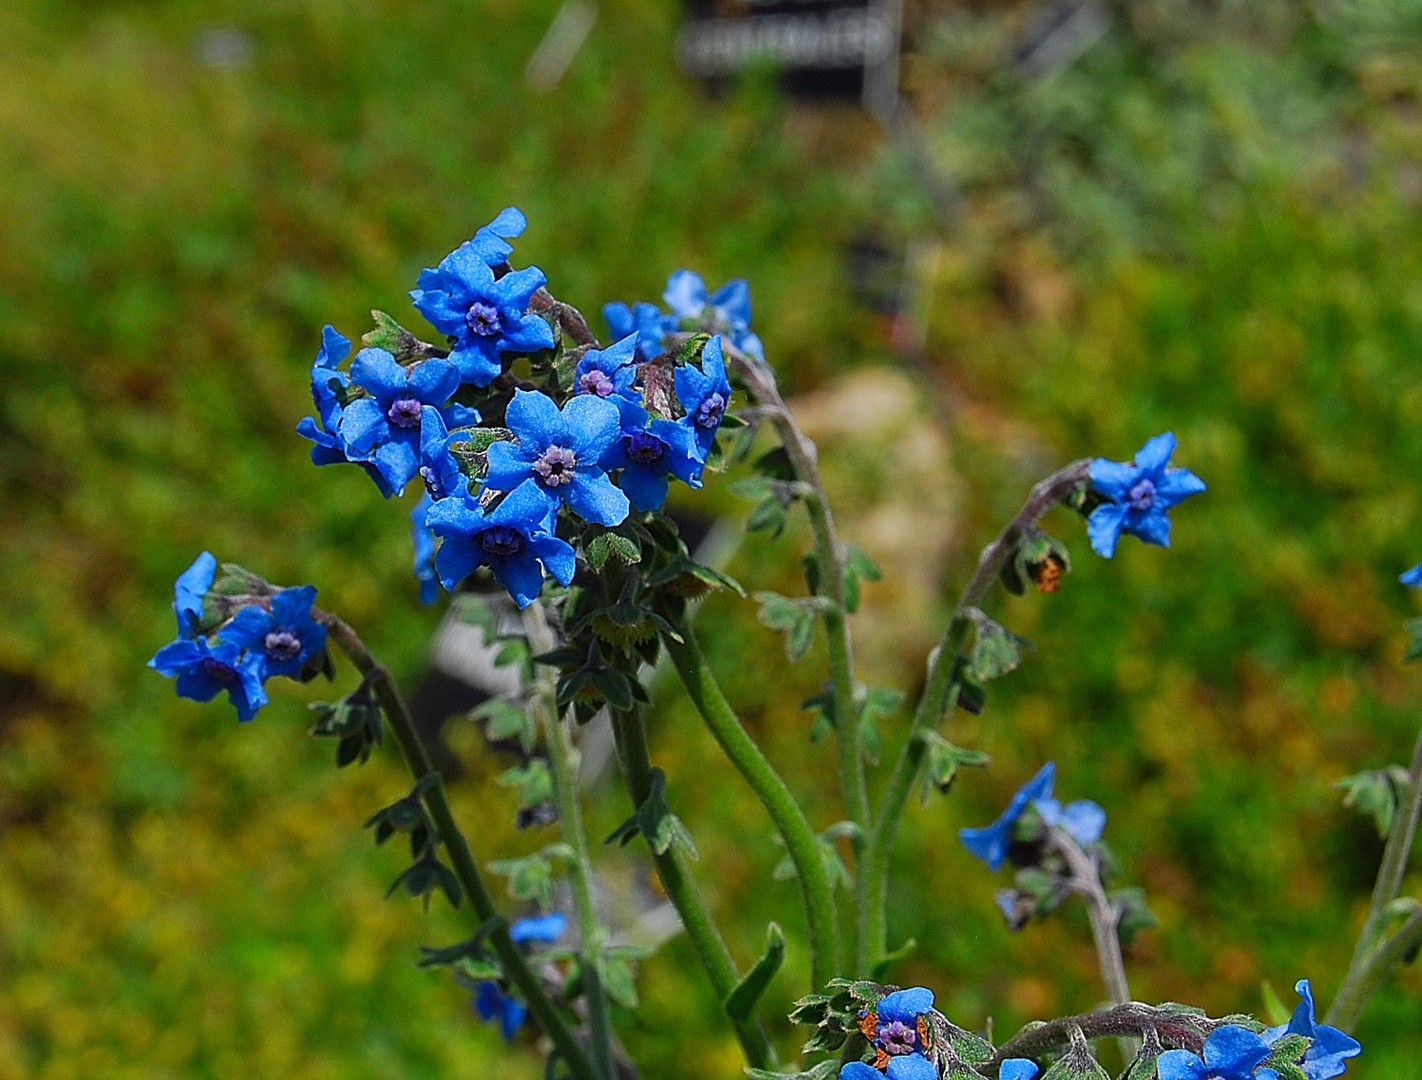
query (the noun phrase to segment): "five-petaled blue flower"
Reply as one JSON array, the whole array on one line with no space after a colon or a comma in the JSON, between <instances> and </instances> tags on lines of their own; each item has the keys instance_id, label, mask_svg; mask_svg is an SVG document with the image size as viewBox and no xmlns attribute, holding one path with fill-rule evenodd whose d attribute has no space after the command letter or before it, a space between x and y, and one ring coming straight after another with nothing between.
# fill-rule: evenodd
<instances>
[{"instance_id":1,"label":"five-petaled blue flower","mask_svg":"<svg viewBox=\"0 0 1422 1080\"><path fill-rule=\"evenodd\" d=\"M328 325L322 331L323 343L311 367L311 393L318 417L304 417L297 426L296 432L314 443L310 453L312 463L319 466L349 462L360 466L373 480L384 497L389 498L396 493L373 463L374 453L354 451L339 433L344 404L351 393L351 381L349 375L337 367L349 353L351 342Z\"/></svg>"},{"instance_id":2,"label":"five-petaled blue flower","mask_svg":"<svg viewBox=\"0 0 1422 1080\"><path fill-rule=\"evenodd\" d=\"M1170 524L1167 511L1185 498L1206 490L1206 484L1188 469L1166 467L1177 443L1173 433L1166 432L1147 441L1131 463L1112 462L1101 458L1093 460L1089 468L1093 489L1108 500L1095 508L1089 516L1087 525L1091 546L1102 557L1112 558L1121 533L1130 533L1150 543L1168 547Z\"/></svg>"},{"instance_id":3,"label":"five-petaled blue flower","mask_svg":"<svg viewBox=\"0 0 1422 1080\"><path fill-rule=\"evenodd\" d=\"M554 347L553 329L540 315L526 313L533 294L547 282L544 274L537 266L509 272L497 279L492 268L505 263L512 249L500 238L520 235L524 226L523 214L509 207L493 223L479 230L475 237L445 257L436 269L424 269L410 294L415 306L434 326L453 340L449 360L458 370L461 381L484 387L501 373L503 352L528 353Z\"/></svg>"},{"instance_id":4,"label":"five-petaled blue flower","mask_svg":"<svg viewBox=\"0 0 1422 1080\"><path fill-rule=\"evenodd\" d=\"M446 589L452 590L478 567L487 565L496 579L506 588L520 608L525 607L542 592L545 568L562 585L570 583L576 568L574 548L551 533L555 514L533 481L525 481L488 513L470 496L445 499L431 504L425 515L425 524L443 540L435 559L435 568Z\"/></svg>"},{"instance_id":5,"label":"five-petaled blue flower","mask_svg":"<svg viewBox=\"0 0 1422 1080\"><path fill-rule=\"evenodd\" d=\"M511 491L530 480L548 510L564 503L585 520L607 526L620 524L629 514L628 497L614 486L599 461L621 434L619 410L613 403L590 393L571 398L560 411L552 398L542 393L519 389L506 410L506 424L518 438L517 444L506 441L494 442L488 449L488 469L484 484L491 491Z\"/></svg>"},{"instance_id":6,"label":"five-petaled blue flower","mask_svg":"<svg viewBox=\"0 0 1422 1080\"><path fill-rule=\"evenodd\" d=\"M616 405L624 401L636 405L641 393L633 386L637 375L637 351L638 335L634 333L623 337L604 350L590 349L581 357L574 371L573 390L575 394L589 394L606 399L611 398Z\"/></svg>"},{"instance_id":7,"label":"five-petaled blue flower","mask_svg":"<svg viewBox=\"0 0 1422 1080\"><path fill-rule=\"evenodd\" d=\"M497 982L486 980L478 983L475 989L472 1005L479 1016L485 1020L497 1020L505 1040L511 1042L526 1018L527 1008L521 1001L503 992ZM509 929L510 938L517 944L538 943L550 943L562 934L566 926L566 916L557 911L545 915L516 920Z\"/></svg>"},{"instance_id":8,"label":"five-petaled blue flower","mask_svg":"<svg viewBox=\"0 0 1422 1080\"><path fill-rule=\"evenodd\" d=\"M763 347L759 338L750 330L751 310L749 288L745 279L733 279L709 296L703 279L696 273L683 269L671 274L662 298L678 320L686 320L699 329L726 333L737 348L758 360L764 361Z\"/></svg>"},{"instance_id":9,"label":"five-petaled blue flower","mask_svg":"<svg viewBox=\"0 0 1422 1080\"><path fill-rule=\"evenodd\" d=\"M1303 1035L1311 1040L1300 1064L1308 1080L1330 1080L1346 1071L1345 1059L1361 1054L1361 1043L1337 1028L1315 1022L1315 1006L1308 979L1301 979L1296 984L1295 989L1302 999L1287 1024L1269 1028L1263 1034L1263 1040L1271 1045L1287 1034Z\"/></svg>"},{"instance_id":10,"label":"five-petaled blue flower","mask_svg":"<svg viewBox=\"0 0 1422 1080\"><path fill-rule=\"evenodd\" d=\"M1240 1025L1227 1025L1216 1029L1205 1041L1202 1057L1184 1049L1167 1050L1156 1060L1159 1080L1278 1080L1278 1074L1273 1068L1260 1068L1261 1064L1271 1053L1270 1045L1259 1035Z\"/></svg>"},{"instance_id":11,"label":"five-petaled blue flower","mask_svg":"<svg viewBox=\"0 0 1422 1080\"><path fill-rule=\"evenodd\" d=\"M699 460L705 462L730 400L731 391L725 370L722 346L720 336L712 336L702 349L700 370L690 365L679 366L675 373L675 385L677 396L686 414L681 420L693 434Z\"/></svg>"},{"instance_id":12,"label":"five-petaled blue flower","mask_svg":"<svg viewBox=\"0 0 1422 1080\"><path fill-rule=\"evenodd\" d=\"M259 659L263 677L280 676L296 678L310 659L318 655L325 646L328 631L312 617L312 607L317 591L313 585L278 590L269 600L270 608L255 604L241 608L220 631L221 640L238 646Z\"/></svg>"},{"instance_id":13,"label":"five-petaled blue flower","mask_svg":"<svg viewBox=\"0 0 1422 1080\"><path fill-rule=\"evenodd\" d=\"M208 701L225 690L237 711L239 721L248 722L268 700L263 684L264 674L261 659L232 642L210 643L206 637L181 639L163 647L148 661L148 665L166 677L176 677L175 689L179 696L200 702Z\"/></svg>"},{"instance_id":14,"label":"five-petaled blue flower","mask_svg":"<svg viewBox=\"0 0 1422 1080\"><path fill-rule=\"evenodd\" d=\"M960 840L972 854L982 859L994 870L998 869L1005 859L1012 843L1015 825L1030 803L1050 797L1054 779L1054 763L1048 762L1013 796L1008 806L993 824L980 828L962 828L959 832Z\"/></svg>"},{"instance_id":15,"label":"five-petaled blue flower","mask_svg":"<svg viewBox=\"0 0 1422 1080\"><path fill-rule=\"evenodd\" d=\"M600 464L610 473L620 471L618 483L638 512L659 509L666 498L670 476L674 476L694 489L701 488L703 463L699 458L693 434L683 423L666 420L649 420L648 413L639 406L629 403L622 408L623 433L603 457Z\"/></svg>"}]
</instances>

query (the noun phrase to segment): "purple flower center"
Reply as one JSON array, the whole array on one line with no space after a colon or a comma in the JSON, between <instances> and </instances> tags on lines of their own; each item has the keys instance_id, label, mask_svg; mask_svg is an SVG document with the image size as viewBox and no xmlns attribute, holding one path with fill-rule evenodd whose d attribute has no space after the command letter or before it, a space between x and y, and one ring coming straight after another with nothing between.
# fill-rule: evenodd
<instances>
[{"instance_id":1,"label":"purple flower center","mask_svg":"<svg viewBox=\"0 0 1422 1080\"><path fill-rule=\"evenodd\" d=\"M471 332L482 337L497 336L501 331L501 323L497 309L493 306L479 301L470 306L466 315L466 322Z\"/></svg>"},{"instance_id":2,"label":"purple flower center","mask_svg":"<svg viewBox=\"0 0 1422 1080\"><path fill-rule=\"evenodd\" d=\"M906 1055L915 1051L917 1044L917 1030L899 1021L893 1021L888 1024L880 1026L878 1032L878 1043L888 1055Z\"/></svg>"},{"instance_id":3,"label":"purple flower center","mask_svg":"<svg viewBox=\"0 0 1422 1080\"><path fill-rule=\"evenodd\" d=\"M264 648L266 653L271 659L283 662L292 660L299 656L303 645L299 637L287 629L279 629L268 633L264 640Z\"/></svg>"},{"instance_id":4,"label":"purple flower center","mask_svg":"<svg viewBox=\"0 0 1422 1080\"><path fill-rule=\"evenodd\" d=\"M206 656L200 662L200 669L205 676L219 683L226 685L235 684L238 680L238 675L236 671L230 664L211 656Z\"/></svg>"},{"instance_id":5,"label":"purple flower center","mask_svg":"<svg viewBox=\"0 0 1422 1080\"><path fill-rule=\"evenodd\" d=\"M720 423L725 410L726 401L720 393L712 392L697 408L694 415L694 422L698 427L710 429L717 427Z\"/></svg>"},{"instance_id":6,"label":"purple flower center","mask_svg":"<svg viewBox=\"0 0 1422 1080\"><path fill-rule=\"evenodd\" d=\"M413 398L401 398L395 400L387 411L387 417L391 423L400 428L409 428L418 426L421 419L422 402Z\"/></svg>"},{"instance_id":7,"label":"purple flower center","mask_svg":"<svg viewBox=\"0 0 1422 1080\"><path fill-rule=\"evenodd\" d=\"M578 383L580 392L594 394L601 398L606 398L615 391L615 384L609 376L601 370L593 369L581 376Z\"/></svg>"},{"instance_id":8,"label":"purple flower center","mask_svg":"<svg viewBox=\"0 0 1422 1080\"><path fill-rule=\"evenodd\" d=\"M644 430L636 430L626 437L627 442L626 453L632 461L642 464L651 464L663 459L667 445L659 438Z\"/></svg>"},{"instance_id":9,"label":"purple flower center","mask_svg":"<svg viewBox=\"0 0 1422 1080\"><path fill-rule=\"evenodd\" d=\"M518 554L524 547L524 538L517 530L504 526L495 526L483 531L480 535L480 545L485 554L496 556L510 556Z\"/></svg>"},{"instance_id":10,"label":"purple flower center","mask_svg":"<svg viewBox=\"0 0 1422 1080\"><path fill-rule=\"evenodd\" d=\"M532 469L541 483L554 488L572 482L577 459L571 450L558 446L549 446L532 464Z\"/></svg>"},{"instance_id":11,"label":"purple flower center","mask_svg":"<svg viewBox=\"0 0 1422 1080\"><path fill-rule=\"evenodd\" d=\"M437 470L428 465L420 466L419 473L429 497L437 501L445 497L447 493Z\"/></svg>"},{"instance_id":12,"label":"purple flower center","mask_svg":"<svg viewBox=\"0 0 1422 1080\"><path fill-rule=\"evenodd\" d=\"M1156 488L1153 482L1147 478L1143 478L1132 487L1128 493L1127 500L1130 509L1134 511L1145 511L1151 509L1156 496Z\"/></svg>"}]
</instances>

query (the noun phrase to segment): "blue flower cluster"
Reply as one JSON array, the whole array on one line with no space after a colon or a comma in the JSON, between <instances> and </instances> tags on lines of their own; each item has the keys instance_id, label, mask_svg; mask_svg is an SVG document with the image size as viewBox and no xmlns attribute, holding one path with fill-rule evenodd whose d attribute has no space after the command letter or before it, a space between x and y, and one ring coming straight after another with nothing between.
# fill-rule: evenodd
<instances>
[{"instance_id":1,"label":"blue flower cluster","mask_svg":"<svg viewBox=\"0 0 1422 1080\"><path fill-rule=\"evenodd\" d=\"M703 279L692 271L681 269L670 275L662 298L669 310L665 313L652 303L640 302L631 306L617 301L604 306L603 315L614 338L621 339L634 333L638 335L638 353L644 359L650 359L662 351L668 334L696 331L725 335L738 350L764 363L764 350L760 338L750 330L751 306L748 285L744 279L732 279L714 293L709 293Z\"/></svg>"},{"instance_id":2,"label":"blue flower cluster","mask_svg":"<svg viewBox=\"0 0 1422 1080\"><path fill-rule=\"evenodd\" d=\"M327 631L311 616L316 590L313 586L284 589L259 599L254 597L209 632L204 633L205 599L216 577L217 561L206 551L175 582L174 610L178 625L178 639L160 649L147 663L166 677L175 677L178 696L205 703L226 690L241 722L249 721L267 700L264 682L273 675L297 679L325 649Z\"/></svg>"},{"instance_id":3,"label":"blue flower cluster","mask_svg":"<svg viewBox=\"0 0 1422 1080\"><path fill-rule=\"evenodd\" d=\"M960 839L972 854L984 860L992 870L998 869L1006 859L1013 842L1017 823L1030 806L1034 808L1041 822L1048 827L1060 827L1080 846L1085 847L1100 840L1105 825L1105 811L1092 800L1077 800L1064 806L1051 796L1054 780L1054 763L1048 762L1020 789L1015 793L1008 806L995 822L986 827L959 829Z\"/></svg>"},{"instance_id":4,"label":"blue flower cluster","mask_svg":"<svg viewBox=\"0 0 1422 1080\"><path fill-rule=\"evenodd\" d=\"M913 987L892 992L883 997L874 1008L859 1012L859 1028L876 1056L873 1064L858 1061L845 1064L838 1074L840 1080L905 1080L939 1080L939 1068L930 1057L933 1037L930 1018L933 1013L934 995L927 987ZM1036 1064L1025 1058L1011 1058L1000 1063L999 1080L1032 1080L1038 1070Z\"/></svg>"},{"instance_id":5,"label":"blue flower cluster","mask_svg":"<svg viewBox=\"0 0 1422 1080\"><path fill-rule=\"evenodd\" d=\"M522 608L540 594L546 574L566 586L576 570L575 549L557 534L560 513L608 528L663 504L672 477L697 489L731 395L719 335L705 340L697 363L660 356L656 363L641 358L690 319L716 325L759 351L759 341L749 334L749 301L744 282L733 282L711 297L688 271L675 274L667 290L677 321L632 328L607 349L587 348L578 355L569 393L541 387L514 389L500 428L482 427L479 411L453 399L464 387L483 388L505 373L512 357L555 348L553 326L528 308L546 279L538 268L511 269L509 240L524 231L524 215L510 207L433 269L424 270L412 295L415 307L448 337L448 357L425 355L406 365L383 348L363 348L342 371L351 343L329 326L311 372L315 416L304 419L297 430L315 443L311 459L318 465L349 461L364 468L386 497L400 493L418 475L427 493L412 515L421 598L433 600L436 580L452 590L473 571L486 566Z\"/></svg>"},{"instance_id":6,"label":"blue flower cluster","mask_svg":"<svg viewBox=\"0 0 1422 1080\"><path fill-rule=\"evenodd\" d=\"M497 1022L505 1040L511 1042L526 1019L527 1005L505 992L498 982L491 980L482 980L473 986L472 1007L483 1020ZM566 929L567 917L558 911L539 916L523 918L515 921L508 932L515 944L526 945L533 943L548 944L557 939Z\"/></svg>"}]
</instances>

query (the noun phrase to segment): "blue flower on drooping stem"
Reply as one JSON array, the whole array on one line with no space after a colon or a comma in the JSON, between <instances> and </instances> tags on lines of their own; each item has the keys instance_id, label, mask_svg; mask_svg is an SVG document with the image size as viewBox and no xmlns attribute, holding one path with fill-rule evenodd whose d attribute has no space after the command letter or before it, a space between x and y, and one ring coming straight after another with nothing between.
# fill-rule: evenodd
<instances>
[{"instance_id":1,"label":"blue flower on drooping stem","mask_svg":"<svg viewBox=\"0 0 1422 1080\"><path fill-rule=\"evenodd\" d=\"M1013 796L1008 806L993 824L980 828L963 828L959 830L960 840L972 854L982 859L995 871L1001 866L1012 843L1014 830L1017 821L1032 802L1050 797L1054 780L1054 763L1048 762Z\"/></svg>"},{"instance_id":2,"label":"blue flower on drooping stem","mask_svg":"<svg viewBox=\"0 0 1422 1080\"><path fill-rule=\"evenodd\" d=\"M524 226L523 214L509 207L489 226L480 229L474 238L446 256L437 269L424 269L410 294L416 308L438 329L454 340L448 360L457 368L461 381L484 387L502 372L502 354L534 352L554 346L553 329L541 316L527 312L533 294L546 283L546 275L534 266L496 277L493 268L504 264L512 250L500 237L520 235Z\"/></svg>"},{"instance_id":3,"label":"blue flower on drooping stem","mask_svg":"<svg viewBox=\"0 0 1422 1080\"><path fill-rule=\"evenodd\" d=\"M588 521L611 527L620 523L629 515L628 497L614 486L599 461L621 434L620 415L616 405L593 394L573 396L560 411L552 398L542 393L519 389L506 410L506 426L517 436L518 442L498 441L489 446L485 488L494 491L510 491L531 480L547 509L555 509L562 503Z\"/></svg>"},{"instance_id":4,"label":"blue flower on drooping stem","mask_svg":"<svg viewBox=\"0 0 1422 1080\"><path fill-rule=\"evenodd\" d=\"M1295 989L1302 999L1287 1024L1269 1028L1263 1033L1264 1042L1272 1045L1285 1035L1303 1035L1311 1040L1300 1064L1308 1080L1329 1080L1346 1072L1345 1060L1361 1053L1361 1043L1335 1027L1316 1023L1314 1002L1309 981L1303 978L1296 983Z\"/></svg>"},{"instance_id":5,"label":"blue flower on drooping stem","mask_svg":"<svg viewBox=\"0 0 1422 1080\"><path fill-rule=\"evenodd\" d=\"M686 414L681 420L693 435L699 460L705 462L730 400L731 390L726 374L720 336L712 336L702 349L700 370L688 364L677 367L675 374L675 386L678 399Z\"/></svg>"},{"instance_id":6,"label":"blue flower on drooping stem","mask_svg":"<svg viewBox=\"0 0 1422 1080\"><path fill-rule=\"evenodd\" d=\"M1168 547L1170 524L1167 511L1185 498L1206 490L1205 482L1188 469L1166 467L1177 443L1173 433L1166 432L1147 441L1131 463L1113 462L1099 457L1090 464L1090 478L1094 490L1108 500L1095 508L1088 518L1087 527L1092 548L1103 557L1112 558L1121 533L1130 533L1150 543Z\"/></svg>"},{"instance_id":7,"label":"blue flower on drooping stem","mask_svg":"<svg viewBox=\"0 0 1422 1080\"><path fill-rule=\"evenodd\" d=\"M369 458L390 487L398 494L419 470L422 415L425 406L437 407L453 427L478 421L478 413L462 405L446 404L460 383L458 371L446 360L428 359L405 369L384 349L368 348L357 354L351 368L352 381L371 395L351 402L341 414L338 433L352 453Z\"/></svg>"},{"instance_id":8,"label":"blue flower on drooping stem","mask_svg":"<svg viewBox=\"0 0 1422 1080\"><path fill-rule=\"evenodd\" d=\"M1240 1025L1225 1025L1217 1029L1205 1040L1202 1057L1184 1049L1167 1050L1157 1060L1158 1080L1278 1080L1278 1074L1273 1068L1260 1068L1261 1064L1272 1053L1269 1044L1259 1035Z\"/></svg>"},{"instance_id":9,"label":"blue flower on drooping stem","mask_svg":"<svg viewBox=\"0 0 1422 1080\"><path fill-rule=\"evenodd\" d=\"M218 562L211 553L204 551L175 581L173 609L176 617L180 638L191 638L197 635L200 622L204 613L204 599L214 580Z\"/></svg>"},{"instance_id":10,"label":"blue flower on drooping stem","mask_svg":"<svg viewBox=\"0 0 1422 1080\"><path fill-rule=\"evenodd\" d=\"M467 495L432 503L425 513L425 525L444 539L435 558L435 568L444 587L452 592L463 579L482 566L488 566L494 576L522 609L541 593L545 570L565 586L571 581L577 565L573 548L551 533L555 515L533 481L525 481L487 514L477 500Z\"/></svg>"},{"instance_id":11,"label":"blue flower on drooping stem","mask_svg":"<svg viewBox=\"0 0 1422 1080\"><path fill-rule=\"evenodd\" d=\"M237 711L239 721L248 722L268 700L263 684L264 672L260 658L231 642L210 643L206 637L181 639L163 647L148 661L148 665L166 677L176 677L175 691L181 697L200 702L208 701L225 690Z\"/></svg>"},{"instance_id":12,"label":"blue flower on drooping stem","mask_svg":"<svg viewBox=\"0 0 1422 1080\"><path fill-rule=\"evenodd\" d=\"M762 341L750 330L751 312L749 288L745 279L733 279L709 296L704 281L697 273L682 269L669 276L663 300L678 319L692 323L697 329L726 333L734 346L758 360L765 361Z\"/></svg>"},{"instance_id":13,"label":"blue flower on drooping stem","mask_svg":"<svg viewBox=\"0 0 1422 1080\"><path fill-rule=\"evenodd\" d=\"M312 617L312 607L317 589L310 585L280 590L269 599L269 607L255 604L241 608L220 631L221 640L238 646L259 659L263 678L273 676L298 677L308 661L319 654L326 644L327 630Z\"/></svg>"}]
</instances>

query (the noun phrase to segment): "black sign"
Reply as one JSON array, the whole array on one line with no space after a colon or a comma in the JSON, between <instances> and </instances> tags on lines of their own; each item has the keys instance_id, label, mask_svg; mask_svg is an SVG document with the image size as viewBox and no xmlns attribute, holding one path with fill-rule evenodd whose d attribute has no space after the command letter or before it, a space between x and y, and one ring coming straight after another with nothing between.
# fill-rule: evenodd
<instances>
[{"instance_id":1,"label":"black sign","mask_svg":"<svg viewBox=\"0 0 1422 1080\"><path fill-rule=\"evenodd\" d=\"M761 56L779 66L786 91L799 96L853 98L884 93L885 83L896 84L899 26L897 0L686 0L690 18L677 36L676 54L679 67L688 75L717 83L741 71Z\"/></svg>"}]
</instances>

